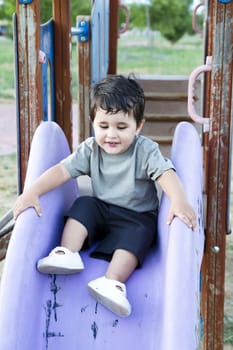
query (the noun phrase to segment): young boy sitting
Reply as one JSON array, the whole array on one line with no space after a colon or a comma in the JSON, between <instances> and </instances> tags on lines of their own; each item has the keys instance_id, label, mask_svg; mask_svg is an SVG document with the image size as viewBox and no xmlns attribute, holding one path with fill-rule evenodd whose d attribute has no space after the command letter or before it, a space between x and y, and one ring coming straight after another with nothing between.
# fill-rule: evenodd
<instances>
[{"instance_id":1,"label":"young boy sitting","mask_svg":"<svg viewBox=\"0 0 233 350\"><path fill-rule=\"evenodd\" d=\"M185 192L170 160L163 157L159 149L158 144L139 134L144 122L144 92L133 76L126 77L117 75L107 77L95 85L92 90L90 116L95 134L80 144L75 152L40 176L33 184L18 197L14 209L15 220L27 207L34 207L38 214L42 215L39 199L41 195L63 184L71 178L76 178L82 175L90 175L92 183L93 196L85 196L77 198L67 213L67 219L61 239L61 246L57 247L46 257L38 261L37 268L41 273L52 274L68 274L80 272L85 269L79 252L83 246L90 246L99 241L91 256L110 261L105 275L88 283L88 290L95 299L119 316L125 317L131 314L131 306L128 300L125 283L136 268L141 266L148 251L156 239L157 231L157 217L159 202L155 185L155 181L159 184L170 200L170 209L168 217L168 225L176 215L187 225L194 230L196 223L196 216L186 197Z\"/></svg>"}]
</instances>

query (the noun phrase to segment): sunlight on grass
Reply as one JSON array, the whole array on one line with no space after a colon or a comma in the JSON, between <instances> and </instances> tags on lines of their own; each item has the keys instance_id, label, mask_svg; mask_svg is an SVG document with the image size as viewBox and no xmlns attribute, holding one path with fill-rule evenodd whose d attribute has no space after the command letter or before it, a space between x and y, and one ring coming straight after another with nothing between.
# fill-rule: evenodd
<instances>
[{"instance_id":1,"label":"sunlight on grass","mask_svg":"<svg viewBox=\"0 0 233 350\"><path fill-rule=\"evenodd\" d=\"M1 72L0 77L0 98L3 99L13 99L15 95L14 71L14 58L13 45L13 41L7 38L1 37L0 38L0 48L1 52L0 59L0 68Z\"/></svg>"},{"instance_id":2,"label":"sunlight on grass","mask_svg":"<svg viewBox=\"0 0 233 350\"><path fill-rule=\"evenodd\" d=\"M14 202L17 196L17 176L16 155L14 154L10 155L1 155L0 158L0 165L1 163L0 170L0 218L10 209Z\"/></svg>"},{"instance_id":3,"label":"sunlight on grass","mask_svg":"<svg viewBox=\"0 0 233 350\"><path fill-rule=\"evenodd\" d=\"M228 344L232 344L233 346L233 317L227 316L225 314L224 319L224 342Z\"/></svg>"},{"instance_id":4,"label":"sunlight on grass","mask_svg":"<svg viewBox=\"0 0 233 350\"><path fill-rule=\"evenodd\" d=\"M175 44L171 44L160 36L159 33L153 33L151 38L145 35L143 36L137 33L134 35L133 31L125 36L123 36L119 39L118 54L118 72L125 74L132 72L136 74L175 75L189 75L192 71L195 68L203 63L203 54L202 39L198 36L185 36Z\"/></svg>"}]
</instances>

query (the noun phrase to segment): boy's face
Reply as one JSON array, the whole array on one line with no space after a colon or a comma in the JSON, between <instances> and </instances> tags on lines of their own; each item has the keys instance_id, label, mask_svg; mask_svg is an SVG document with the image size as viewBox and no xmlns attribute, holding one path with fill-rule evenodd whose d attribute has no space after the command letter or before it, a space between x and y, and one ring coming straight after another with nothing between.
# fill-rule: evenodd
<instances>
[{"instance_id":1,"label":"boy's face","mask_svg":"<svg viewBox=\"0 0 233 350\"><path fill-rule=\"evenodd\" d=\"M129 147L132 143L136 135L138 135L142 127L143 123L138 127L133 116L125 114L122 110L115 114L108 114L100 108L98 108L96 114L93 124L95 135L95 139L97 143L106 153L116 155L125 152Z\"/></svg>"}]
</instances>

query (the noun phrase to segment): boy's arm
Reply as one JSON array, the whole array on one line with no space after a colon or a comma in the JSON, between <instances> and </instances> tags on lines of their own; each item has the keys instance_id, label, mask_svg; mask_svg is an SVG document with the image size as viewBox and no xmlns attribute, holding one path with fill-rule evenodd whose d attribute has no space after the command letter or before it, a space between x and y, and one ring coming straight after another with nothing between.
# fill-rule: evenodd
<instances>
[{"instance_id":1,"label":"boy's arm","mask_svg":"<svg viewBox=\"0 0 233 350\"><path fill-rule=\"evenodd\" d=\"M185 192L180 180L176 174L174 170L170 169L161 175L157 180L158 183L171 201L170 209L168 214L167 223L170 224L175 216L179 217L185 224L193 229L196 227L196 215L192 207L189 203L186 196Z\"/></svg>"},{"instance_id":2,"label":"boy's arm","mask_svg":"<svg viewBox=\"0 0 233 350\"><path fill-rule=\"evenodd\" d=\"M61 185L67 181L71 178L71 176L68 171L63 164L59 163L46 171L28 188L19 196L13 208L14 217L15 221L19 215L26 209L30 207L34 207L38 215L40 216L42 215L42 211L40 206L39 197L44 194L52 190Z\"/></svg>"}]
</instances>

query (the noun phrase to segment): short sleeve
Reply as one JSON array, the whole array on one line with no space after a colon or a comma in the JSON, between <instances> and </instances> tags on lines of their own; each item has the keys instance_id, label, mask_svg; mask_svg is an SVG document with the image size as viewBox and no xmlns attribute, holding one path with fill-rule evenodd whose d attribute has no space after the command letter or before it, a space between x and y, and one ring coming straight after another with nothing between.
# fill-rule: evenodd
<instances>
[{"instance_id":1,"label":"short sleeve","mask_svg":"<svg viewBox=\"0 0 233 350\"><path fill-rule=\"evenodd\" d=\"M140 139L140 144L138 148L140 151L139 150L140 155L139 157L142 161L141 165L145 172L147 177L154 181L161 175L168 170L172 169L175 170L175 168L171 160L163 156L157 143L150 140L146 138L142 137L141 141Z\"/></svg>"},{"instance_id":2,"label":"short sleeve","mask_svg":"<svg viewBox=\"0 0 233 350\"><path fill-rule=\"evenodd\" d=\"M90 175L90 164L91 156L93 151L94 143L94 138L91 137L86 140L80 144L77 148L75 152L74 152L69 156L60 162L65 166L65 167L73 178L75 178L82 175Z\"/></svg>"}]
</instances>

